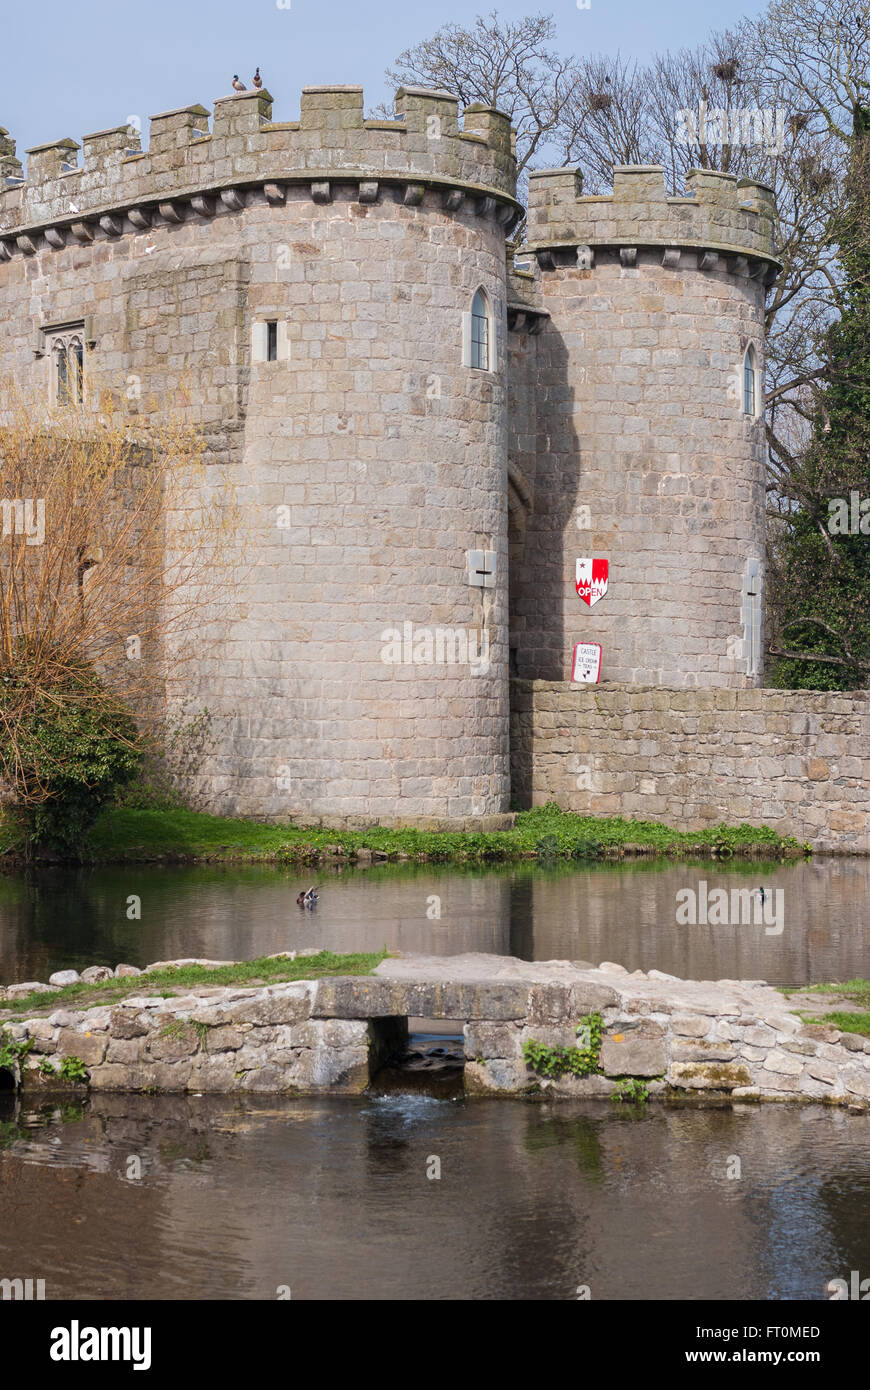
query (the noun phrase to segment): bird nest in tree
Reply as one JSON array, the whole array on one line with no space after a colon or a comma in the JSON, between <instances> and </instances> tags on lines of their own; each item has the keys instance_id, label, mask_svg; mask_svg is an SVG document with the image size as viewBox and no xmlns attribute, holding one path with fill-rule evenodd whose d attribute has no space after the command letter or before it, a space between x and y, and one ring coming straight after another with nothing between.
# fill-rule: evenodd
<instances>
[{"instance_id":1,"label":"bird nest in tree","mask_svg":"<svg viewBox=\"0 0 870 1390\"><path fill-rule=\"evenodd\" d=\"M820 194L830 187L834 179L833 171L821 163L816 156L803 156L798 162L798 166L801 177L812 194Z\"/></svg>"},{"instance_id":2,"label":"bird nest in tree","mask_svg":"<svg viewBox=\"0 0 870 1390\"><path fill-rule=\"evenodd\" d=\"M589 106L594 111L603 111L609 109L612 104L612 96L606 92L601 92L597 93L592 93L589 97Z\"/></svg>"},{"instance_id":3,"label":"bird nest in tree","mask_svg":"<svg viewBox=\"0 0 870 1390\"><path fill-rule=\"evenodd\" d=\"M713 66L713 73L719 79L725 81L730 81L735 78L739 65L739 60L731 58L718 63Z\"/></svg>"}]
</instances>

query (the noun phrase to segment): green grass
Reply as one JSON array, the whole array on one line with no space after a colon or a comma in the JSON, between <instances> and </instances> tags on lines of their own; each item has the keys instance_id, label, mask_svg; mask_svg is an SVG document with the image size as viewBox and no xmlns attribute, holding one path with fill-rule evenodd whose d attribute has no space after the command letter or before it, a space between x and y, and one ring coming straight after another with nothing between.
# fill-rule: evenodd
<instances>
[{"instance_id":1,"label":"green grass","mask_svg":"<svg viewBox=\"0 0 870 1390\"><path fill-rule=\"evenodd\" d=\"M50 1011L71 1005L79 1009L107 1005L124 996L149 994L168 997L161 986L238 985L271 984L341 975L369 975L387 955L386 950L376 953L353 953L338 955L328 951L294 960L265 958L218 967L192 966L171 966L139 976L108 980L94 984L80 983L67 986L50 995L37 993L12 1001L0 1002L0 1021L14 1017L23 1018L36 1011Z\"/></svg>"},{"instance_id":2,"label":"green grass","mask_svg":"<svg viewBox=\"0 0 870 1390\"><path fill-rule=\"evenodd\" d=\"M804 987L785 987L781 990L786 996L796 994L805 995L810 994L820 996L820 1005L825 995L834 995L838 1004L847 1001L859 1007L854 1011L840 1009L816 1015L803 1010L799 1015L805 1023L829 1025L841 1030L870 1037L870 980L861 977L857 977L842 983L832 982Z\"/></svg>"},{"instance_id":3,"label":"green grass","mask_svg":"<svg viewBox=\"0 0 870 1390\"><path fill-rule=\"evenodd\" d=\"M870 980L861 977L857 977L849 981L842 983L827 983L811 986L802 991L806 993L833 994L848 999L853 1002L870 1008Z\"/></svg>"},{"instance_id":4,"label":"green grass","mask_svg":"<svg viewBox=\"0 0 870 1390\"><path fill-rule=\"evenodd\" d=\"M758 847L769 851L772 858L801 852L797 840L781 837L768 827L722 825L688 833L652 821L587 817L564 811L553 804L518 813L513 829L488 832L441 832L375 827L362 831L311 828L228 819L171 807L147 809L112 807L101 813L81 857L90 862L181 861L316 862L325 850L339 848L349 860L362 848L393 860L474 862L533 858L597 858L610 847L643 846L655 854L690 855L692 851L714 846L725 856ZM21 850L11 826L0 822L0 852Z\"/></svg>"},{"instance_id":5,"label":"green grass","mask_svg":"<svg viewBox=\"0 0 870 1390\"><path fill-rule=\"evenodd\" d=\"M842 1031L870 1037L870 1012L846 1012L836 1011L820 1017L812 1017L804 1016L806 1022L819 1023L832 1026Z\"/></svg>"}]
</instances>

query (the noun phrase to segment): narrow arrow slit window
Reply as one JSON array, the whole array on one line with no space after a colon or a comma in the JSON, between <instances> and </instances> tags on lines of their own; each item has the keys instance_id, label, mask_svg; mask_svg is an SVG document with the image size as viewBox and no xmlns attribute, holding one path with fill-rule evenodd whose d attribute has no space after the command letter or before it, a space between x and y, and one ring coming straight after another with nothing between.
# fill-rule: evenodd
<instances>
[{"instance_id":1,"label":"narrow arrow slit window","mask_svg":"<svg viewBox=\"0 0 870 1390\"><path fill-rule=\"evenodd\" d=\"M753 418L757 415L757 386L756 379L757 373L755 349L751 344L746 351L744 359L744 414Z\"/></svg>"}]
</instances>

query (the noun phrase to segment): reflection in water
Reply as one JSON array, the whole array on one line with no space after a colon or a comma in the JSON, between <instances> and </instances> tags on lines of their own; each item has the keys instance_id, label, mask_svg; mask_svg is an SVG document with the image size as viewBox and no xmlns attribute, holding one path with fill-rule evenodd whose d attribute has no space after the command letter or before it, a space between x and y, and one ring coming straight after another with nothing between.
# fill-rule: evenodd
<instances>
[{"instance_id":1,"label":"reflection in water","mask_svg":"<svg viewBox=\"0 0 870 1390\"><path fill-rule=\"evenodd\" d=\"M485 1100L441 1102L423 1097L231 1102L227 1097L93 1097L84 1108L36 1113L9 1102L0 1114L0 1274L46 1279L46 1298L274 1298L280 1285L289 1285L295 1299L572 1299L584 1283L597 1299L821 1299L828 1280L866 1269L870 1239L870 1186L865 1162L870 1118L817 1107L739 1107L619 1109L598 1103L529 1104ZM431 1155L441 1159L441 1180L426 1178ZM130 1157L141 1159L142 1179L128 1180ZM741 1177L727 1177L734 1156L739 1156Z\"/></svg>"},{"instance_id":2,"label":"reflection in water","mask_svg":"<svg viewBox=\"0 0 870 1390\"><path fill-rule=\"evenodd\" d=\"M43 870L33 877L0 875L0 982L46 979L56 969L123 962L134 964L188 956L235 960L318 944L337 950L389 949L442 954L481 950L531 959L614 960L631 969L656 969L694 979L761 978L776 984L798 984L870 974L870 859L828 859L790 864L649 863L465 868L391 865L360 869L294 869L258 866L173 868L136 865L79 871ZM783 890L784 919L782 935L768 934L763 924L721 926L676 924L676 893L704 882L714 887ZM312 881L320 886L320 902L314 911L299 910L294 899ZM132 894L141 899L141 920L127 920L127 903Z\"/></svg>"}]
</instances>

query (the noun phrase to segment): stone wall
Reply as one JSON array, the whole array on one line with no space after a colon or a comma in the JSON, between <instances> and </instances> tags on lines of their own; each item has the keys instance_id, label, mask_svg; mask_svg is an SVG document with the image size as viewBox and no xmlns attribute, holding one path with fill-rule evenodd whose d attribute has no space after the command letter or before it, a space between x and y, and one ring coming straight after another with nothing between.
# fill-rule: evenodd
<instances>
[{"instance_id":1,"label":"stone wall","mask_svg":"<svg viewBox=\"0 0 870 1390\"><path fill-rule=\"evenodd\" d=\"M661 168L616 168L612 197L578 197L573 170L542 171L530 177L528 248L536 256L539 303L546 312L533 355L516 363L511 398L523 402L514 380L529 372L536 401L533 495L520 544L512 544L512 644L517 646L516 674L535 679L569 679L573 645L582 640L602 643L604 679L667 686L741 687L761 682L761 621L764 561L765 444L763 418L744 413L743 362L750 344L756 353L756 400L760 402L763 377L765 287L776 273L769 193L756 184L742 189L731 175L695 173L686 177L687 197L667 199ZM575 594L575 562L582 556L608 559L609 593L590 609ZM521 445L524 419L515 430Z\"/></svg>"},{"instance_id":2,"label":"stone wall","mask_svg":"<svg viewBox=\"0 0 870 1390\"><path fill-rule=\"evenodd\" d=\"M519 681L513 682L512 745L514 792L521 807L554 800L564 809L590 815L636 817L692 830L723 823L767 824L780 833L810 842L815 849L843 853L870 853L870 694L813 693L808 691L748 690L679 690L624 686L578 687L565 682Z\"/></svg>"},{"instance_id":3,"label":"stone wall","mask_svg":"<svg viewBox=\"0 0 870 1390\"><path fill-rule=\"evenodd\" d=\"M0 319L0 379L49 399L52 324L86 323L86 399L107 401L137 429L185 395L188 416L207 435L209 475L184 492L185 514L166 518L170 546L214 489L226 497L228 522L212 569L171 597L175 608L196 607L195 642L183 617L168 650L167 713L183 723L207 707L211 722L191 794L202 810L279 820L354 817L427 823L503 815L509 806L506 309L505 228L517 215L509 119L473 105L460 123L457 99L444 92L402 89L397 121L365 121L361 87L305 88L299 122L273 123L269 93L251 92L219 100L213 113L194 105L153 118L149 151L140 151L126 126L85 137L83 165L69 138L31 152L24 182L10 137L0 138ZM488 294L495 337L493 371L463 366L463 323L480 286ZM495 552L498 567L493 588L469 584L470 551ZM259 360L267 337L267 324L276 324L275 360Z\"/></svg>"},{"instance_id":4,"label":"stone wall","mask_svg":"<svg viewBox=\"0 0 870 1390\"><path fill-rule=\"evenodd\" d=\"M388 1035L400 1037L407 1017L460 1021L465 1031L465 1087L468 1094L519 1095L546 1093L565 1098L610 1097L622 1078L638 1078L659 1098L699 1094L761 1099L815 1100L870 1109L870 1040L826 1025L804 1025L779 992L758 981L683 981L657 971L628 973L623 966L605 961L597 969L582 962L527 962L509 957L472 954L449 957L412 956L382 961L372 977L334 977L254 988L195 988L186 997L154 997L145 992L148 972L131 987L139 991L110 1006L82 1011L61 1008L49 1015L8 1026L15 1039L33 1038L35 1047L23 1060L20 1081L25 1090L57 1090L58 1080L40 1073L40 1063L58 1069L65 1057L78 1057L86 1065L92 1090L184 1092L360 1093L383 1060ZM523 1044L531 1040L552 1048L577 1046L577 1026L592 1012L601 1014L604 1031L595 1075L549 1079L536 1074L523 1057Z\"/></svg>"}]
</instances>

